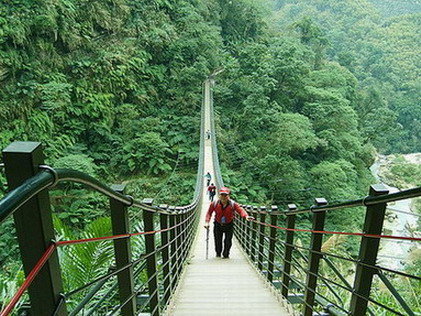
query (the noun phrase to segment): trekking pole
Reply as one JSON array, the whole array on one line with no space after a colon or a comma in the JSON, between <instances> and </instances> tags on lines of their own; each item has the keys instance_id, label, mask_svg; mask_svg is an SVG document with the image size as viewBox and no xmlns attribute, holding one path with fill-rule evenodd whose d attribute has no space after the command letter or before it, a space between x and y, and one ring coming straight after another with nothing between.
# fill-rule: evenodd
<instances>
[{"instance_id":1,"label":"trekking pole","mask_svg":"<svg viewBox=\"0 0 421 316\"><path fill-rule=\"evenodd\" d=\"M206 228L206 261L208 258L208 252L209 236L209 228L210 227Z\"/></svg>"}]
</instances>

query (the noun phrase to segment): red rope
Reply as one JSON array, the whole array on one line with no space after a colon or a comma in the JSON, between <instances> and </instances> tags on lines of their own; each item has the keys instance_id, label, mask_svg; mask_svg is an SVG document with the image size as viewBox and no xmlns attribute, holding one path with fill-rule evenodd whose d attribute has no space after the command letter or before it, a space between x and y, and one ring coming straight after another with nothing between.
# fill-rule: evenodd
<instances>
[{"instance_id":1,"label":"red rope","mask_svg":"<svg viewBox=\"0 0 421 316\"><path fill-rule=\"evenodd\" d=\"M13 297L9 303L3 311L1 311L0 316L4 316L9 315L24 293L28 288L31 284L34 279L50 257L57 247L58 246L54 243L50 245L31 271L26 279Z\"/></svg>"},{"instance_id":2,"label":"red rope","mask_svg":"<svg viewBox=\"0 0 421 316\"><path fill-rule=\"evenodd\" d=\"M360 236L374 238L396 239L403 240L417 241L421 241L421 238L411 237L400 236L384 235L378 235L362 233L343 232L327 231L321 231L305 229L295 229L277 226L266 223L263 223L256 220L252 220L252 221L265 226L272 227L283 230L288 231L310 232L314 233L331 234L341 235Z\"/></svg>"},{"instance_id":3,"label":"red rope","mask_svg":"<svg viewBox=\"0 0 421 316\"><path fill-rule=\"evenodd\" d=\"M144 232L131 233L118 235L99 237L90 238L74 240L59 241L55 244L58 246L83 243L99 241L108 240L113 240L117 239L128 238L132 236L144 235L148 235L168 231L177 227L188 221L195 213L191 215L186 219L178 224L168 228L159 230Z\"/></svg>"},{"instance_id":4,"label":"red rope","mask_svg":"<svg viewBox=\"0 0 421 316\"><path fill-rule=\"evenodd\" d=\"M96 237L83 239L72 240L58 241L57 244L59 246L74 244L78 244L83 243L100 241L111 240L121 239L124 238L128 238L132 236L143 235L147 235L161 232L166 230L157 230L159 231L140 232L136 233L132 233L117 235L100 237Z\"/></svg>"}]
</instances>

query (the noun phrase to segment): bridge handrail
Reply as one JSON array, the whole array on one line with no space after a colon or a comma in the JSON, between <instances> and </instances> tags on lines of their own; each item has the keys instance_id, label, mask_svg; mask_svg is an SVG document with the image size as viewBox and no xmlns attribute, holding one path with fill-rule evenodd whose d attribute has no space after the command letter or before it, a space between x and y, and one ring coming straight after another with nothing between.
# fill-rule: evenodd
<instances>
[{"instance_id":1,"label":"bridge handrail","mask_svg":"<svg viewBox=\"0 0 421 316\"><path fill-rule=\"evenodd\" d=\"M369 195L359 199L346 201L329 205L325 199L319 198L315 200L315 205L304 209L297 209L294 204L290 204L287 211L280 211L277 206L261 206L243 205L250 213L260 218L260 222L256 220L248 222L240 218L234 233L239 241L241 246L249 257L251 262L266 276L269 282L281 282L281 294L293 304L298 302L304 306L303 315L308 316L313 315L317 304L331 315L363 315L367 312L373 314L368 305L369 302L397 315L403 315L395 309L385 305L370 297L373 277L377 274L392 296L399 303L399 307L410 315L414 314L409 305L402 297L383 272L388 272L418 280L420 278L406 273L378 266L376 261L379 247L379 240L383 238L406 239L419 242L421 238L383 235L381 233L387 203L421 196L421 186L390 194L387 189L381 185L372 185ZM362 237L358 259L353 261L356 265L356 271L354 279L354 286L350 289L345 278L339 278L345 286L326 278L319 273L320 260L329 261L326 257L332 254L322 251L322 243L324 234L358 235ZM324 227L326 211L340 210L354 207L366 207L366 214L363 233L349 233L325 231ZM210 101L212 137L211 142L212 146L215 181L218 188L224 185L221 173L217 146L212 93L210 89ZM323 283L336 298L340 298L332 286L336 286L351 293L351 302L348 310L341 306L342 302L337 304L317 292L317 278ZM294 278L291 269L294 258L293 254L299 252L309 268L305 269L294 268L305 273L306 277L305 283ZM296 214L312 213L312 229L294 229ZM311 233L310 248L304 248L293 243L294 231L303 231ZM284 252L280 255L276 243L280 241L276 238L278 228L285 232ZM292 282L299 284L304 293L289 295L289 287ZM275 280L274 268L282 268L282 279ZM278 227L277 223L281 216L286 222L286 227ZM309 251L308 259L296 249L301 248ZM339 272L331 262L329 266L337 276ZM278 265L278 261L283 261L283 266ZM337 255L336 258L348 260ZM264 231L269 229L270 236ZM270 225L266 222L269 217Z\"/></svg>"},{"instance_id":2,"label":"bridge handrail","mask_svg":"<svg viewBox=\"0 0 421 316\"><path fill-rule=\"evenodd\" d=\"M410 315L414 315L408 300L404 299L385 274L385 272L409 278L415 282L419 281L421 277L381 266L376 262L380 239L409 240L413 242L421 241L417 236L398 236L382 235L382 230L387 203L421 196L421 186L390 194L383 185L373 185L370 189L370 195L360 199L329 205L325 199L319 198L315 199L315 205L305 209L297 210L295 204L290 204L287 211L279 211L277 206L263 206L241 205L252 215L260 219L248 222L240 218L235 233L242 247L249 257L274 285L279 285L283 296L287 298L293 304L299 303L304 306L304 315L311 315L317 305L327 310L334 315L344 315L344 307L346 314L364 315L366 311L373 315L368 302L378 307L398 315L403 315L398 309L405 311ZM367 209L362 232L344 232L328 231L324 229L325 215L328 211L363 206ZM322 250L322 236L326 234L348 235L362 237L358 258L348 258ZM350 287L347 281L342 275L338 278L345 284L340 284L322 275L319 270L319 261L327 262L331 272L338 277L340 273L327 257L348 261L355 265L354 287ZM374 275L378 276L381 283L386 286L390 294L398 303L397 308L385 305L377 299L370 297L371 284ZM317 278L335 297L339 295L334 287L346 290L351 297L351 305L349 309L341 302L335 302L324 297L317 290ZM311 212L313 216L311 229L301 229L295 228L296 215ZM300 244L293 242L295 232L302 232L311 233L310 240L305 241L310 244L304 247ZM305 293L288 295L290 287L292 282L301 283L300 289ZM297 272L305 274L306 278L305 282L297 282L291 267ZM296 259L293 254L300 256L307 268L295 265ZM275 279L275 269L282 269L282 278ZM284 240L277 238L277 231L283 232ZM370 285L368 289L360 286L368 281ZM304 250L309 252L308 258L299 251ZM281 221L285 221L285 225L278 225Z\"/></svg>"},{"instance_id":3,"label":"bridge handrail","mask_svg":"<svg viewBox=\"0 0 421 316\"><path fill-rule=\"evenodd\" d=\"M178 208L179 212L172 212L166 211L156 206L150 206L134 199L130 196L119 193L89 175L79 171L68 169L54 169L49 167L47 170L39 172L34 176L28 179L20 186L9 192L0 202L0 223L11 215L21 206L33 197L43 190L54 186L58 183L67 181L77 183L83 184L101 193L126 205L135 207L152 212L161 213L171 215L183 213L188 211L197 205L199 198L196 196L192 203Z\"/></svg>"},{"instance_id":4,"label":"bridge handrail","mask_svg":"<svg viewBox=\"0 0 421 316\"><path fill-rule=\"evenodd\" d=\"M316 206L312 206L308 208L297 210L275 211L278 212L274 214L272 210L266 211L262 209L258 212L263 212L267 214L279 215L284 215L289 216L299 214L308 213L312 212L313 213L325 211L337 210L346 208L355 207L375 205L383 203L395 202L396 201L413 198L421 196L421 187L416 187L407 190L403 190L399 192L391 193L379 196L368 196L359 199L347 201L340 203L330 205Z\"/></svg>"},{"instance_id":5,"label":"bridge handrail","mask_svg":"<svg viewBox=\"0 0 421 316\"><path fill-rule=\"evenodd\" d=\"M124 186L118 186L109 187L97 179L87 174L76 170L66 169L55 169L44 164L42 151L40 143L32 143L11 145L9 152L25 152L25 160L28 153L36 152L36 158L30 162L31 175L17 185L0 200L0 223L21 208L29 209L27 204L33 197L39 201L38 196L46 193L60 182L69 182L82 184L110 198L113 230L128 229L128 221L127 207L135 207L143 210L143 220L145 228L149 233L145 235L146 256L142 256L142 260L146 260L146 273L149 279L141 286L147 286L149 294L149 299L146 304L151 308L153 315L158 315L168 302L171 294L168 290L173 288L177 285L198 225L198 215L196 211L202 198L203 185L205 110L203 104L201 110L200 143L196 182L193 198L190 204L181 206L170 206L163 204L156 206L152 205L154 199L135 200L132 196L124 194ZM55 248L67 242L53 242L36 265L32 268L26 269L30 275L38 275L37 264L45 264L52 255L53 264L44 275L50 276L53 269L55 275L60 275ZM128 261L131 253L129 244L120 244L115 245L115 255L125 262L116 263L118 271L125 271L124 278L133 280L133 273L127 270L134 267L135 263ZM61 288L61 278L54 279L56 287L38 291L52 293L51 299L57 302L54 314L65 307L65 294L60 294L60 300L56 301L57 288ZM34 279L27 278L25 286L20 288L4 311L6 316L12 309ZM140 289L130 293L127 299L115 308L114 313L123 308L137 309L132 303ZM95 286L71 314L77 313L77 309L83 307L90 299L92 295L100 289L102 285ZM167 275L163 280L166 291L162 294L157 282L158 273L163 273ZM161 238L162 246L157 248L152 235L161 231L163 232ZM161 270L157 271L155 258L159 253L163 262ZM105 238L111 240L118 236L131 236L136 234L129 234L125 231ZM156 224L152 216L158 214L161 230L155 230ZM21 167L16 163L10 170L19 174ZM36 256L26 255L24 260L29 261L44 252L40 251ZM47 212L51 212L48 203L43 199L43 206ZM49 226L47 236L55 237ZM41 306L45 304L37 298L36 305ZM102 278L89 283L90 286L102 280ZM36 205L36 212L41 211L40 205ZM6 167L7 173L7 164L1 163L0 167ZM121 281L119 277L118 283L121 292ZM106 277L110 277L116 273L110 273ZM68 241L75 243L83 240ZM169 234L172 240L168 242ZM172 227L170 232L168 226Z\"/></svg>"}]
</instances>

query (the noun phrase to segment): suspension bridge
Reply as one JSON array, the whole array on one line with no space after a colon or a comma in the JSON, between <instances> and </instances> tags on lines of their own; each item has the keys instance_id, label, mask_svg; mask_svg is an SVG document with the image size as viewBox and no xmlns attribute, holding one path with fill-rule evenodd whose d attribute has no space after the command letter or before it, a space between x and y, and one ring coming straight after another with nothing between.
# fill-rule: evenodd
<instances>
[{"instance_id":1,"label":"suspension bridge","mask_svg":"<svg viewBox=\"0 0 421 316\"><path fill-rule=\"evenodd\" d=\"M368 195L362 198L330 205L324 198L316 198L313 206L300 210L292 203L284 211L275 206L242 205L255 220L236 219L235 238L230 259L226 260L213 257L212 235L209 259L206 258L206 236L203 219L209 206L203 174L210 171L218 189L224 185L218 157L213 106L212 87L213 82L211 77L203 83L203 100L201 114L200 149L195 190L191 203L183 206L155 205L152 199L139 200L125 194L125 186L120 184L108 186L84 173L66 169L56 169L45 164L41 144L34 142L14 142L3 150L3 166L10 192L0 201L0 223L12 215L26 279L10 301L4 303L0 316L28 314L33 315L301 315L376 315L379 309L385 315L417 315L421 310L406 298L406 293L396 287L395 279L421 281L420 276L378 265L378 252L382 240L396 240L415 244L421 241L419 236L398 236L383 234L383 224L388 203L421 196L421 187L391 194L381 185L370 186ZM48 192L61 182L80 183L108 197L113 235L71 240L56 240ZM64 290L58 249L96 242L113 242L115 263L109 268L109 272L77 288ZM339 212L348 208L361 208L366 215L360 232L328 231L324 229L327 212ZM360 247L358 257L346 256L322 248L323 243L329 236L353 236ZM135 209L142 222L142 231L134 231L128 215L128 209ZM132 238L142 238L145 253L138 257L132 255ZM387 303L374 296L375 283L381 283L390 298ZM338 268L341 263L352 267L351 279ZM304 218L312 228L296 228ZM24 309L21 303L26 292L29 297L29 304ZM210 140L205 136L208 129L211 133Z\"/></svg>"}]
</instances>

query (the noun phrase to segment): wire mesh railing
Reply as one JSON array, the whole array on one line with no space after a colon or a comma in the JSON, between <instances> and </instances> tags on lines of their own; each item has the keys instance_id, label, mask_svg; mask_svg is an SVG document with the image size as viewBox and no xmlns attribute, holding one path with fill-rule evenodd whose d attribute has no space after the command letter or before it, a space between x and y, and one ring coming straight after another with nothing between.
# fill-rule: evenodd
<instances>
[{"instance_id":1,"label":"wire mesh railing","mask_svg":"<svg viewBox=\"0 0 421 316\"><path fill-rule=\"evenodd\" d=\"M299 304L303 315L364 315L368 313L375 316L374 308L378 308L383 312L399 315L414 315L414 309L403 297L392 283L387 275L394 277L404 277L417 282L421 280L420 276L384 267L377 264L377 256L380 239L404 240L415 243L421 241L419 237L397 236L382 234L386 204L400 200L421 196L421 188L416 188L391 194L381 186L371 186L369 195L361 199L346 201L330 205L323 199L316 199L316 203L309 208L297 210L296 205L290 204L288 212L280 212L275 205L270 208L242 205L248 212L258 220L250 221L239 218L234 232L237 239L250 260L274 286L278 288L281 294L293 304ZM324 229L326 212L353 207L366 207L366 215L363 232L348 232L328 231ZM322 249L324 237L329 234L336 236L353 236L361 239L359 254L354 256L345 256L327 252ZM213 98L211 98L212 144L215 178L219 187L224 185L218 159L213 104ZM391 300L396 300L397 304L388 305L372 298L373 278L379 276L380 281L389 291ZM345 277L332 261L332 259L353 264L353 285L348 281L349 275ZM312 214L312 229L295 229L296 216L299 214ZM299 237L307 242L308 246L299 245L293 242ZM300 234L309 234L308 238L301 238ZM281 221L285 226L280 226Z\"/></svg>"},{"instance_id":2,"label":"wire mesh railing","mask_svg":"<svg viewBox=\"0 0 421 316\"><path fill-rule=\"evenodd\" d=\"M0 222L13 215L26 279L23 284L1 312L1 316L9 315L27 289L29 294L31 312L35 315L75 315L83 310L86 315L96 313L104 306L102 313L112 315L119 313L123 315L134 315L138 312L147 312L153 315L159 315L166 307L171 295L177 285L197 228L198 212L203 188L204 141L204 108L202 104L201 113L200 142L196 183L192 201L189 205L182 206L154 205L152 199L137 200L124 193L124 186L120 185L109 187L92 177L79 171L64 169L57 169L44 165L41 143L29 142L14 142L3 151L3 162L10 192L0 202ZM80 183L108 197L110 201L111 221L113 235L71 240L56 241L48 192L60 182ZM87 282L80 287L64 292L57 248L65 246L107 241L113 241L115 265L108 268L109 272ZM144 231L130 232L128 208L135 208L139 210L137 218L142 219ZM133 261L130 240L136 236L143 236L145 252ZM67 311L66 301L81 293L85 293L72 311ZM118 278L105 292L101 299L95 299L113 277ZM134 282L140 278L140 285Z\"/></svg>"},{"instance_id":3,"label":"wire mesh railing","mask_svg":"<svg viewBox=\"0 0 421 316\"><path fill-rule=\"evenodd\" d=\"M83 173L65 169L54 169L44 164L40 143L16 142L3 151L5 171L11 191L0 202L0 222L13 215L27 279L0 315L4 316L10 313L24 292L28 290L31 302L31 312L37 315L76 315L83 310L86 315L91 315L100 310L105 315L133 315L139 312L160 315L166 307L177 285L194 238L199 218L197 210L202 195L204 170L205 106L203 102L201 113L200 146L197 177L193 199L190 204L182 207L164 205L154 206L152 199L136 200L124 193L124 185L109 187ZM355 315L376 314L378 310L398 315L414 315L419 312L392 281L398 276L416 282L420 281L421 277L406 271L400 271L381 266L377 262L380 239L404 240L408 242L420 242L421 238L414 236L398 236L382 233L387 203L421 196L421 187L390 194L383 188L372 185L369 195L361 199L330 205L323 199L317 199L313 207L298 210L292 203L287 211L279 211L276 206L267 207L243 206L257 220L247 221L238 218L235 234L240 244L251 261L291 304L299 304L303 315ZM108 197L111 213L112 235L78 239L56 241L52 221L48 190L63 181L81 183ZM79 244L106 242L113 240L115 264L105 273L77 287L64 292L57 248ZM365 219L362 232L346 232L325 230L325 213L351 207L365 207ZM322 248L327 235L360 237L358 255L348 255L329 252ZM224 186L219 163L216 138L211 81L206 79L203 91L204 99L209 92L211 125L211 140L215 177L218 188ZM138 208L143 227L142 231L130 232L128 212L129 207ZM132 259L131 241L136 235L144 239L144 252ZM390 304L373 294L373 288L382 283L396 304ZM296 218L301 214L311 214L312 228L296 228ZM336 265L347 263L353 273L346 275ZM72 310L68 311L68 301L77 296L79 299Z\"/></svg>"},{"instance_id":4,"label":"wire mesh railing","mask_svg":"<svg viewBox=\"0 0 421 316\"><path fill-rule=\"evenodd\" d=\"M421 276L380 266L377 261L380 240L385 239L405 240L416 243L421 241L420 236L395 236L382 234L386 206L389 202L421 196L421 187L390 194L380 186L371 186L370 195L362 199L331 205L324 199L316 199L315 205L307 209L297 210L294 204L289 205L289 211L279 211L275 205L270 208L246 205L242 206L257 219L251 222L238 218L235 235L250 260L290 303L300 307L303 315L359 315L385 313L400 315L414 315L420 312L410 299L393 282L403 277L416 283L421 281ZM326 212L363 205L367 208L362 232L347 232L329 231L324 229ZM327 235L338 236L352 236L359 239L359 254L354 256L328 252L322 247ZM312 213L312 229L295 228L297 214ZM379 286L387 289L389 299L385 300L372 295ZM344 263L348 265L345 273L336 266ZM307 239L296 234L309 234Z\"/></svg>"},{"instance_id":5,"label":"wire mesh railing","mask_svg":"<svg viewBox=\"0 0 421 316\"><path fill-rule=\"evenodd\" d=\"M136 201L132 197L124 195L121 186L110 188L87 175L76 171L49 168L38 173L13 190L0 201L0 216L2 220L13 214L16 219L31 216L28 207L39 212L43 218L49 209L48 200L38 196L46 193L46 189L63 181L69 181L82 183L109 197L113 232L113 236L103 236L74 240L49 241L45 250L31 268L26 270L27 278L22 286L2 312L2 316L9 314L24 292L29 288L31 300L31 309L36 309L37 300L31 296L31 290L39 293L53 291L50 296L56 298L47 311L45 304L37 308L41 314L56 315L66 314L66 299L83 290L94 287L70 314L75 315L89 303L93 297L110 278L117 276L120 302L113 310L112 314L120 312L124 315L132 315L143 309L158 316L168 301L171 291L163 289L175 288L192 242L197 225L198 215L197 208L200 196L191 204L183 207L153 206L150 200ZM67 293L62 292L61 278L55 278L55 287L51 288L44 282L35 282L40 278L48 277L53 280L53 274L60 275L60 266L52 264L58 261L56 251L58 247L91 242L101 242L114 241L115 260L116 266L110 272L82 286ZM26 235L27 239L21 249L23 260L33 260L33 241L37 235L54 235L43 222L31 219L31 226L22 226L23 233L17 229L18 238L24 238L18 234ZM144 231L129 233L127 207L136 207L142 210ZM145 236L145 254L135 260L131 260L130 239L135 236ZM137 295L146 289L149 296L147 306L137 308ZM134 278L143 272L147 276L141 290L134 290ZM158 233L162 244L158 247L155 243L155 237ZM27 204L36 199L35 207ZM137 266L143 267L133 273ZM32 254L30 258L25 258L28 253ZM161 268L157 269L159 260ZM41 233L34 231L41 229ZM25 247L32 247L25 251ZM162 279L162 284L157 282Z\"/></svg>"}]
</instances>

